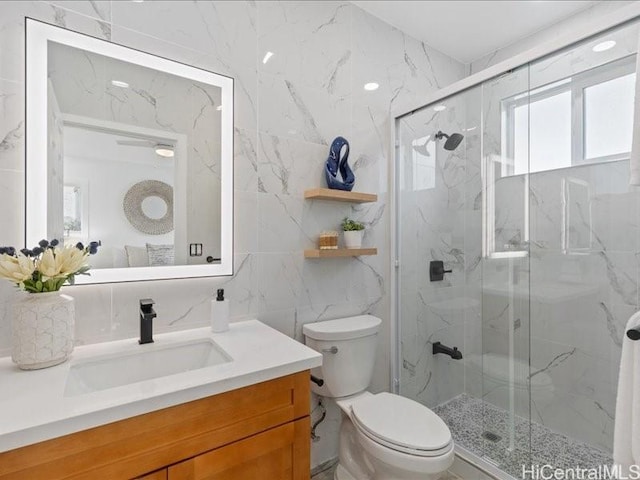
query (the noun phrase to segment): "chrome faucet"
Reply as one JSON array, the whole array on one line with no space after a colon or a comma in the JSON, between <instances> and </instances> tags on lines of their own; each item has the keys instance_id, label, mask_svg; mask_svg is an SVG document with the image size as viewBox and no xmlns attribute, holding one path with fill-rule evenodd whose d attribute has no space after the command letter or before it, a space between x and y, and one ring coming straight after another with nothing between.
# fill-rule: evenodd
<instances>
[{"instance_id":1,"label":"chrome faucet","mask_svg":"<svg viewBox=\"0 0 640 480\"><path fill-rule=\"evenodd\" d=\"M153 325L152 320L156 317L156 313L153 308L155 302L151 299L140 299L140 335L139 344L153 343Z\"/></svg>"}]
</instances>

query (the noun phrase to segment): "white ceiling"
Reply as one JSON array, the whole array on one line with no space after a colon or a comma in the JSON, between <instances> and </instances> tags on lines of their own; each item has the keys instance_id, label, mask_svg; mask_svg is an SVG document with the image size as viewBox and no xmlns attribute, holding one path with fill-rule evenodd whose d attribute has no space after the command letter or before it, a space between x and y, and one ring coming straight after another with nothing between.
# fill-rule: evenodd
<instances>
[{"instance_id":1,"label":"white ceiling","mask_svg":"<svg viewBox=\"0 0 640 480\"><path fill-rule=\"evenodd\" d=\"M162 168L169 167L173 168L174 159L157 156L153 147L121 145L116 142L120 140L128 141L137 140L145 141L149 139L142 137L127 136L72 126L64 126L64 156L82 159L114 162L137 163ZM165 143L174 143L168 139Z\"/></svg>"},{"instance_id":2,"label":"white ceiling","mask_svg":"<svg viewBox=\"0 0 640 480\"><path fill-rule=\"evenodd\" d=\"M400 30L463 63L469 63L499 49L546 28L566 18L599 2L595 1L566 1L560 0L538 1L415 1L393 0L395 1L353 1L353 3Z\"/></svg>"}]
</instances>

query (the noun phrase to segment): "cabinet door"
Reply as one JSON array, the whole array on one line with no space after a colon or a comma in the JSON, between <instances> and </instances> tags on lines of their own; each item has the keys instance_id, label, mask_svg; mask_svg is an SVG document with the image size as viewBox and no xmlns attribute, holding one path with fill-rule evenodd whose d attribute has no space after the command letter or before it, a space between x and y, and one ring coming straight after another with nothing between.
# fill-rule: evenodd
<instances>
[{"instance_id":1,"label":"cabinet door","mask_svg":"<svg viewBox=\"0 0 640 480\"><path fill-rule=\"evenodd\" d=\"M167 480L168 476L168 471L167 467L162 469L158 470L140 477L139 477L134 480Z\"/></svg>"},{"instance_id":2,"label":"cabinet door","mask_svg":"<svg viewBox=\"0 0 640 480\"><path fill-rule=\"evenodd\" d=\"M169 467L168 480L254 480L258 479L281 480L309 480L310 476L310 429L309 416L297 421L286 424L206 453Z\"/></svg>"}]
</instances>

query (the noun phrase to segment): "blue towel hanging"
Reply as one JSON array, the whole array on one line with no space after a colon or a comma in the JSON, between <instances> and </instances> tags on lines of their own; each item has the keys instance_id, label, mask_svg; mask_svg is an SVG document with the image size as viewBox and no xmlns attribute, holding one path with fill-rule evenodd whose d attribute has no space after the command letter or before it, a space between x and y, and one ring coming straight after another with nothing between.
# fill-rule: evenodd
<instances>
[{"instance_id":1,"label":"blue towel hanging","mask_svg":"<svg viewBox=\"0 0 640 480\"><path fill-rule=\"evenodd\" d=\"M355 176L348 164L349 148L349 143L344 137L336 137L331 145L329 155L325 165L325 174L327 185L330 189L335 189L348 191L352 191L355 181ZM338 171L341 174L342 182L337 177Z\"/></svg>"}]
</instances>

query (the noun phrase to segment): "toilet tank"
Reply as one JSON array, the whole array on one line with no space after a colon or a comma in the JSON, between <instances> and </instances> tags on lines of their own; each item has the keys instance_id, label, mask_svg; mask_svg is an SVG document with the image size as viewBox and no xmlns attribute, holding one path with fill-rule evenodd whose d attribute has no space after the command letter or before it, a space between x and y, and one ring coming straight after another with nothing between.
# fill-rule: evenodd
<instances>
[{"instance_id":1,"label":"toilet tank","mask_svg":"<svg viewBox=\"0 0 640 480\"><path fill-rule=\"evenodd\" d=\"M324 380L324 384L321 388L312 382L312 390L319 395L330 397L342 397L352 395L366 390L371 380L375 361L377 342L377 336L382 322L379 318L369 315L356 316L320 322L311 323L303 325L303 330L306 345L323 354L323 365L312 370L312 374Z\"/></svg>"}]
</instances>

